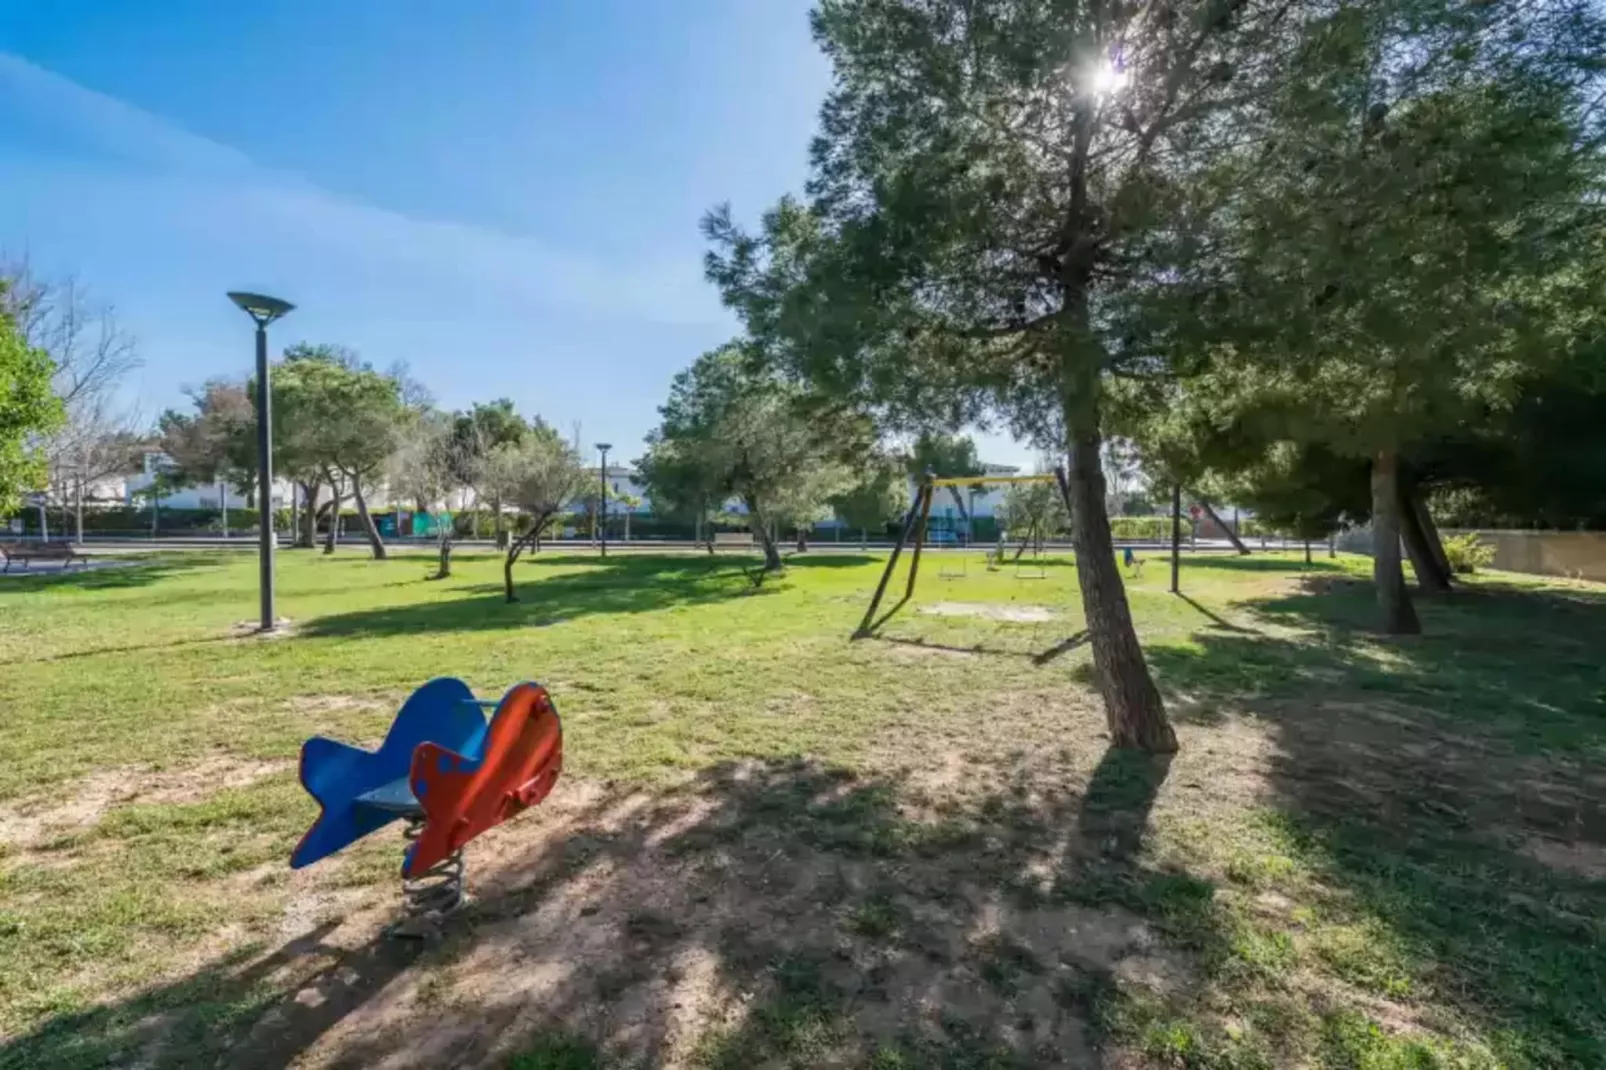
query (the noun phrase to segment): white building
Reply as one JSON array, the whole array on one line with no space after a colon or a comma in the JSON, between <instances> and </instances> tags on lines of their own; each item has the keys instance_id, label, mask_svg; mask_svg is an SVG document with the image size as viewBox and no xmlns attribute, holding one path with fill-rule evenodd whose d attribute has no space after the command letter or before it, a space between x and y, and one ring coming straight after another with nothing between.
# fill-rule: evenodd
<instances>
[{"instance_id":1,"label":"white building","mask_svg":"<svg viewBox=\"0 0 1606 1070\"><path fill-rule=\"evenodd\" d=\"M608 500L606 510L609 516L629 512L644 515L651 514L651 503L638 472L631 468L619 465L608 465L606 472L608 487ZM589 469L589 485L581 494L588 496L593 494L601 475L600 469ZM632 505L626 501L627 497L638 504Z\"/></svg>"},{"instance_id":2,"label":"white building","mask_svg":"<svg viewBox=\"0 0 1606 1070\"><path fill-rule=\"evenodd\" d=\"M161 494L159 504L162 509L239 509L256 508L255 494L242 494L234 487L220 481L213 484L175 488ZM149 502L145 492L156 480L159 473L173 470L173 462L163 453L154 451L143 454L141 471L122 480L122 496L124 504L130 506L148 506ZM286 507L290 500L291 489L288 482L276 479L273 489L273 504L275 509Z\"/></svg>"},{"instance_id":3,"label":"white building","mask_svg":"<svg viewBox=\"0 0 1606 1070\"><path fill-rule=\"evenodd\" d=\"M964 510L974 517L991 517L1003 501L1009 485L985 485L980 489L962 486L955 488L964 504ZM963 523L962 516L952 491L947 488L939 488L932 502L932 516L947 518L958 525ZM984 474L977 479L984 482L988 477L1014 476L1020 473L1019 466L983 463ZM910 501L913 501L918 488L917 482L912 476L909 482Z\"/></svg>"}]
</instances>

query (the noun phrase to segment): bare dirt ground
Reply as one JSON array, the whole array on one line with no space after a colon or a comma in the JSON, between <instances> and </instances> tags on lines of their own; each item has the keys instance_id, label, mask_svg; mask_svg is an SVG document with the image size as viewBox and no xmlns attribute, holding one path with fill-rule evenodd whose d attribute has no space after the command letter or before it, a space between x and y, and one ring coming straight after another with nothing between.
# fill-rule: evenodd
<instances>
[{"instance_id":1,"label":"bare dirt ground","mask_svg":"<svg viewBox=\"0 0 1606 1070\"><path fill-rule=\"evenodd\" d=\"M1094 791L1137 792L1139 811L1101 809L1122 799L1087 799L1099 762L1080 759L1061 742L1102 733L1093 707L1053 708L1024 697L995 711L983 737L963 728L884 747L885 776L867 778L805 762L728 764L650 794L568 779L536 815L488 834L470 849L473 900L439 943L414 950L379 937L390 893L380 888L364 914L337 921L314 909L275 968L296 991L261 1019L229 1057L254 1066L291 1058L298 1066L500 1066L533 1038L555 1031L582 1037L626 1066L763 1066L784 1051L794 1064L857 1066L889 1053L932 1058L1005 1051L1040 1065L1094 1065L1095 1005L1118 982L1169 992L1197 981L1192 956L1169 946L1148 920L1119 903L1068 903L1051 893L1069 867L1132 865L1154 768L1139 768ZM1179 764L1157 804L1185 808L1214 792L1244 790L1217 777L1224 748L1216 745ZM1264 744L1247 732L1231 752L1248 784L1257 782Z\"/></svg>"},{"instance_id":2,"label":"bare dirt ground","mask_svg":"<svg viewBox=\"0 0 1606 1070\"><path fill-rule=\"evenodd\" d=\"M293 762L254 761L221 755L183 768L161 770L142 765L103 770L59 788L47 796L37 796L0 807L0 844L23 851L92 828L111 808L135 802L153 803L182 802L203 798L221 790L248 786L266 777L293 768Z\"/></svg>"},{"instance_id":3,"label":"bare dirt ground","mask_svg":"<svg viewBox=\"0 0 1606 1070\"><path fill-rule=\"evenodd\" d=\"M938 602L919 607L919 612L938 616L961 617L972 617L990 620L1019 623L1039 623L1053 620L1057 614L1047 606L991 603L985 602Z\"/></svg>"}]
</instances>

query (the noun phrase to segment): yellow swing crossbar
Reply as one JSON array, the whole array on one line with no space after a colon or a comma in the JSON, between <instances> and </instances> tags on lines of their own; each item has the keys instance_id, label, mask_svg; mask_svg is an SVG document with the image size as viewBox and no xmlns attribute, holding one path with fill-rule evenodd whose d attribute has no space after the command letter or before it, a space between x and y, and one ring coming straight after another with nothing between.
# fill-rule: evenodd
<instances>
[{"instance_id":1,"label":"yellow swing crossbar","mask_svg":"<svg viewBox=\"0 0 1606 1070\"><path fill-rule=\"evenodd\" d=\"M949 487L954 486L963 487L987 484L1012 484L1042 482L1054 482L1058 477L1054 473L1008 476L981 476L934 479L929 482L932 487Z\"/></svg>"}]
</instances>

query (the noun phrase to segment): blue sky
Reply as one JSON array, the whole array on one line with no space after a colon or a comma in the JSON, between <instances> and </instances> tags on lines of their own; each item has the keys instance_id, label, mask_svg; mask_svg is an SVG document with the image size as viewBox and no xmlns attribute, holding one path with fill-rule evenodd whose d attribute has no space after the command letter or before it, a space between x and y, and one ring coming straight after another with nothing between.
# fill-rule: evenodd
<instances>
[{"instance_id":1,"label":"blue sky","mask_svg":"<svg viewBox=\"0 0 1606 1070\"><path fill-rule=\"evenodd\" d=\"M182 402L183 387L244 371L250 359L249 322L222 297L227 289L261 289L300 306L273 333L275 348L299 340L345 343L380 367L402 360L447 408L504 395L566 429L581 422L586 443L609 439L633 458L674 373L737 329L701 275L700 215L722 200L749 218L805 179L806 148L830 72L808 36L805 0L269 0L244 5L199 0L0 0L0 249L50 275L73 271L137 335L145 365L130 388L147 414ZM983 451L990 459L1027 464L1029 452L990 436Z\"/></svg>"}]
</instances>

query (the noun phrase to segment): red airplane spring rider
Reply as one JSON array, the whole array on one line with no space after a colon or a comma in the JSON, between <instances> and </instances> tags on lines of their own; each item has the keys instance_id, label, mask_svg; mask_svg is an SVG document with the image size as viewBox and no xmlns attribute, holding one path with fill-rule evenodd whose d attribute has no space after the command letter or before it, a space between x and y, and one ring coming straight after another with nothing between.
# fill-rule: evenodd
<instances>
[{"instance_id":1,"label":"red airplane spring rider","mask_svg":"<svg viewBox=\"0 0 1606 1070\"><path fill-rule=\"evenodd\" d=\"M518 683L503 696L488 724L482 711L494 703L475 698L465 683L453 678L438 678L423 685L403 704L379 750L371 752L322 737L308 739L301 751L300 780L322 811L291 856L292 869L307 866L398 819L406 819L408 845L403 864L404 892L412 915L439 915L462 901L462 847L480 833L543 801L561 772L562 736L560 719L548 693L539 683Z\"/></svg>"}]
</instances>

